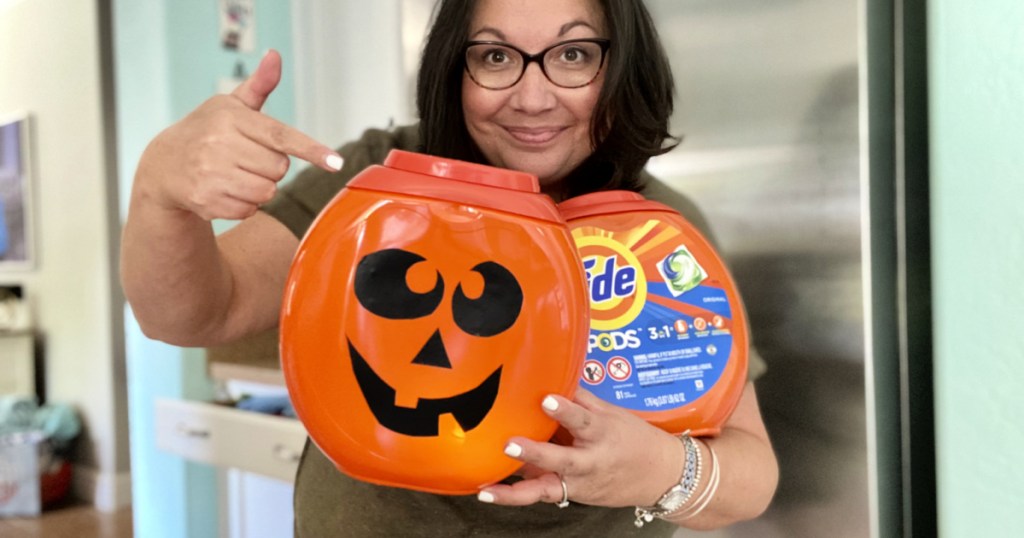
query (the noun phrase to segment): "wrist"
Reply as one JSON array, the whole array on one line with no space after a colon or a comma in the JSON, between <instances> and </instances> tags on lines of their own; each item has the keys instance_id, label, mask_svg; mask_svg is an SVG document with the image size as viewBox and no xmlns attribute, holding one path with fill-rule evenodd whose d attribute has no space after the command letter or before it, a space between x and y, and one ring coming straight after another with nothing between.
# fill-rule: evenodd
<instances>
[{"instance_id":1,"label":"wrist","mask_svg":"<svg viewBox=\"0 0 1024 538\"><path fill-rule=\"evenodd\" d=\"M662 498L667 491L678 484L684 473L687 458L685 446L681 434L672 434L660 429L656 444L652 441L650 453L652 459L642 471L644 479L637 483L636 495L632 497L632 504L639 506L653 506Z\"/></svg>"},{"instance_id":2,"label":"wrist","mask_svg":"<svg viewBox=\"0 0 1024 538\"><path fill-rule=\"evenodd\" d=\"M188 183L179 178L176 182L174 178L168 176L171 170L179 170L180 167L167 166L167 159L163 158L163 148L165 144L158 135L146 148L141 156L135 172L132 188L131 197L133 205L151 208L162 213L173 214L192 213L180 199L180 195L172 190Z\"/></svg>"},{"instance_id":3,"label":"wrist","mask_svg":"<svg viewBox=\"0 0 1024 538\"><path fill-rule=\"evenodd\" d=\"M677 442L682 450L677 450L677 454L681 452L683 460L681 472L677 475L678 479L661 494L654 503L644 506L637 506L635 510L636 520L636 525L641 528L645 522L649 522L656 518L665 518L684 508L695 495L700 485L705 461L702 443L685 433L677 437Z\"/></svg>"},{"instance_id":4,"label":"wrist","mask_svg":"<svg viewBox=\"0 0 1024 538\"><path fill-rule=\"evenodd\" d=\"M691 438L685 433L679 437L684 447L685 459L684 468L678 483L669 488L654 505L636 507L634 513L636 517L635 524L640 527L656 518L667 520L676 523L691 519L702 513L715 497L720 481L720 468L717 456L713 448L709 443Z\"/></svg>"}]
</instances>

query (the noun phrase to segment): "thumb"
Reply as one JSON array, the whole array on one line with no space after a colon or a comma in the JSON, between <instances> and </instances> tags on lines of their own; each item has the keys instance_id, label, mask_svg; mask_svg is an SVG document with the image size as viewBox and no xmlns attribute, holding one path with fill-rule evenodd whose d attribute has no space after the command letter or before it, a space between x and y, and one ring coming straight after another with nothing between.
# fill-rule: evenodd
<instances>
[{"instance_id":1,"label":"thumb","mask_svg":"<svg viewBox=\"0 0 1024 538\"><path fill-rule=\"evenodd\" d=\"M275 50L271 49L264 55L256 69L247 79L234 90L232 94L253 110L260 110L269 95L276 87L281 79L282 63L280 54Z\"/></svg>"}]
</instances>

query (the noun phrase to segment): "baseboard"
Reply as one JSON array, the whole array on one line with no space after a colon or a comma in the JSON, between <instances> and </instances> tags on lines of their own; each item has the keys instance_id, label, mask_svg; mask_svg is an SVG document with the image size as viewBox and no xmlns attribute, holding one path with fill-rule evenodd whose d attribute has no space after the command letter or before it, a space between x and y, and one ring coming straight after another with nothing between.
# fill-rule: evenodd
<instances>
[{"instance_id":1,"label":"baseboard","mask_svg":"<svg viewBox=\"0 0 1024 538\"><path fill-rule=\"evenodd\" d=\"M72 483L72 492L77 498L91 502L97 510L105 512L112 512L131 504L131 477L129 472L117 473L102 473L93 468L78 464L74 467Z\"/></svg>"}]
</instances>

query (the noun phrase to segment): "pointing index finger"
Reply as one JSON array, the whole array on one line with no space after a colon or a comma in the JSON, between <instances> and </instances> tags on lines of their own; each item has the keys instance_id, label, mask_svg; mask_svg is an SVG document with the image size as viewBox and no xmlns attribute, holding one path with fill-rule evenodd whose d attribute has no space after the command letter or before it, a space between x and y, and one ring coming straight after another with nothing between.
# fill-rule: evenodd
<instances>
[{"instance_id":1,"label":"pointing index finger","mask_svg":"<svg viewBox=\"0 0 1024 538\"><path fill-rule=\"evenodd\" d=\"M249 120L242 122L239 126L242 134L261 145L281 153L299 158L328 171L337 171L341 169L343 161L340 155L332 149L319 142L302 132L275 119L260 113L248 115Z\"/></svg>"}]
</instances>

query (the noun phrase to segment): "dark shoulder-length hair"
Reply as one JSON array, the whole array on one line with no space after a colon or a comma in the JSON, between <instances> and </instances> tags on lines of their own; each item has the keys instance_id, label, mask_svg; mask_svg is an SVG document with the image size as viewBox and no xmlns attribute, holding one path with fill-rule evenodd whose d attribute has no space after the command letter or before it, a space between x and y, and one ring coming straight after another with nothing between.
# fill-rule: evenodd
<instances>
[{"instance_id":1,"label":"dark shoulder-length hair","mask_svg":"<svg viewBox=\"0 0 1024 538\"><path fill-rule=\"evenodd\" d=\"M674 84L670 66L651 16L641 0L599 0L612 44L605 65L605 81L595 106L590 129L595 152L566 179L566 197L599 190L618 189L640 190L640 173L650 157L666 153L679 143L669 132L668 127L673 108ZM417 85L417 102L420 118L420 134L424 152L439 156L482 163L487 162L468 132L463 111L461 93L464 64L464 49L476 0L441 0L433 16L433 23L424 47Z\"/></svg>"}]
</instances>

